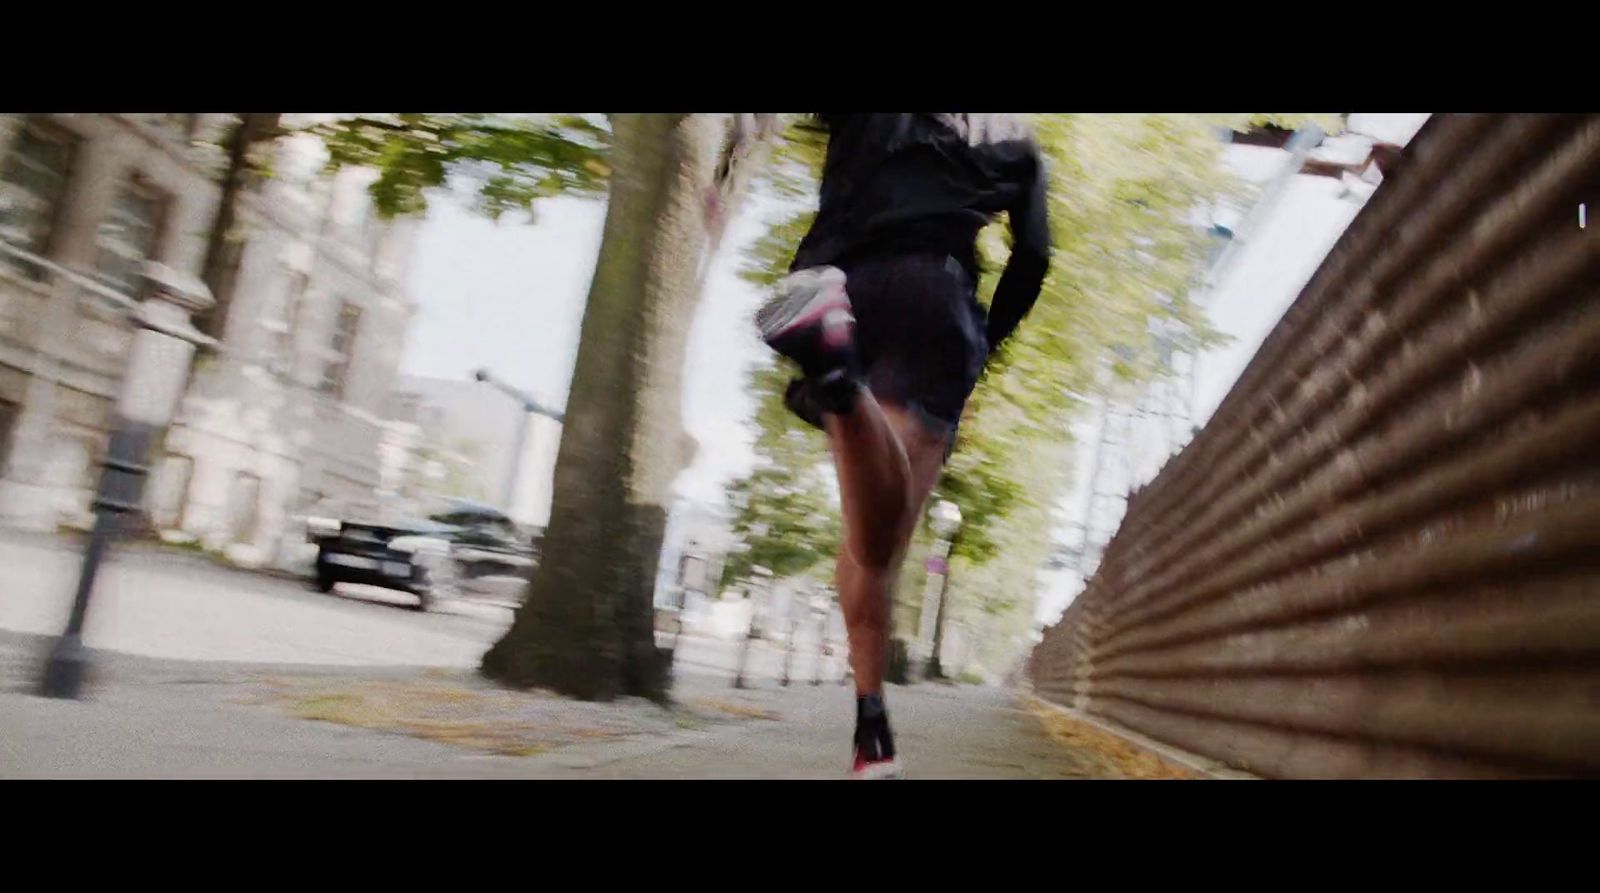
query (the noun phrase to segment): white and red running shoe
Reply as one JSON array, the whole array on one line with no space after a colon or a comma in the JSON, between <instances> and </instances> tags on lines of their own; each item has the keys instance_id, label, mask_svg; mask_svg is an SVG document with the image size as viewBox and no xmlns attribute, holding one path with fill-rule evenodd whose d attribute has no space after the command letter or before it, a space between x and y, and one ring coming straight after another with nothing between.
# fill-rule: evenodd
<instances>
[{"instance_id":1,"label":"white and red running shoe","mask_svg":"<svg viewBox=\"0 0 1600 893\"><path fill-rule=\"evenodd\" d=\"M858 748L851 774L852 780L899 780L904 778L903 766L896 757L891 757L868 760Z\"/></svg>"},{"instance_id":2,"label":"white and red running shoe","mask_svg":"<svg viewBox=\"0 0 1600 893\"><path fill-rule=\"evenodd\" d=\"M896 756L892 733L881 695L875 694L858 697L852 778L862 780L903 779L903 768Z\"/></svg>"},{"instance_id":3,"label":"white and red running shoe","mask_svg":"<svg viewBox=\"0 0 1600 893\"><path fill-rule=\"evenodd\" d=\"M823 379L840 370L847 370L852 363L854 348L854 317L845 287L845 273L833 266L796 271L778 283L774 297L757 312L756 321L764 341L777 352L795 361L808 378Z\"/></svg>"}]
</instances>

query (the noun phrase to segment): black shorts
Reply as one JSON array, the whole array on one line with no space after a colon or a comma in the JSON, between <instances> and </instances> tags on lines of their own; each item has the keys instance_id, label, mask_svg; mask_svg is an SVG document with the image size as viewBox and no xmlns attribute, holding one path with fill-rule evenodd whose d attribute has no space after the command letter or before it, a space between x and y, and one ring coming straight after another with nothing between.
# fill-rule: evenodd
<instances>
[{"instance_id":1,"label":"black shorts","mask_svg":"<svg viewBox=\"0 0 1600 893\"><path fill-rule=\"evenodd\" d=\"M856 321L855 332L857 354L866 384L879 401L915 410L933 431L950 436L952 443L966 403L987 360L986 316L976 299L974 281L956 260L942 255L912 254L861 259L841 264Z\"/></svg>"}]
</instances>

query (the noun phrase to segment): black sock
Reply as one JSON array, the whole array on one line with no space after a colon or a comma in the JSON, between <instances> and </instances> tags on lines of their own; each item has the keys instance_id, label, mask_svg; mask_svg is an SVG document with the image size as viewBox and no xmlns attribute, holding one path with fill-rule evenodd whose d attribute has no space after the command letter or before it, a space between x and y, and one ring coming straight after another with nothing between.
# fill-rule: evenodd
<instances>
[{"instance_id":1,"label":"black sock","mask_svg":"<svg viewBox=\"0 0 1600 893\"><path fill-rule=\"evenodd\" d=\"M861 755L869 760L890 759L896 755L886 710L881 695L876 694L857 697L856 746Z\"/></svg>"},{"instance_id":2,"label":"black sock","mask_svg":"<svg viewBox=\"0 0 1600 893\"><path fill-rule=\"evenodd\" d=\"M859 379L840 369L822 378L797 378L791 381L786 390L784 400L786 407L811 426L824 430L823 413L845 414L855 409L862 387Z\"/></svg>"},{"instance_id":3,"label":"black sock","mask_svg":"<svg viewBox=\"0 0 1600 893\"><path fill-rule=\"evenodd\" d=\"M849 368L840 368L811 379L811 390L820 409L825 412L843 414L853 410L860 391L860 380Z\"/></svg>"}]
</instances>

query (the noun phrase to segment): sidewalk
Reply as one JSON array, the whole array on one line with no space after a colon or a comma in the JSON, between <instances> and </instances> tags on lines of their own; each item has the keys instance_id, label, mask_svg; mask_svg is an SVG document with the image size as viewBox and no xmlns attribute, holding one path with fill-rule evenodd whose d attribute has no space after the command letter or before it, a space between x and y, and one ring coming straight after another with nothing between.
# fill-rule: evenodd
<instances>
[{"instance_id":1,"label":"sidewalk","mask_svg":"<svg viewBox=\"0 0 1600 893\"><path fill-rule=\"evenodd\" d=\"M55 702L30 694L46 638L0 632L0 778L641 778L838 779L848 763L852 705L849 688L831 685L732 690L725 677L680 674L670 711L636 699L601 705L495 688L469 671L451 669L322 667L173 661L106 653L96 656L97 674L85 702ZM911 778L1048 779L1115 777L1093 753L1056 743L1008 691L967 686L926 685L889 691Z\"/></svg>"},{"instance_id":2,"label":"sidewalk","mask_svg":"<svg viewBox=\"0 0 1600 893\"><path fill-rule=\"evenodd\" d=\"M510 620L510 612L463 602L424 616L414 611L415 597L381 590L364 591L358 598L317 593L302 581L289 581L220 565L206 558L157 548L131 549L117 547L102 567L85 630L85 641L92 647L158 658L355 665L408 664L471 667ZM0 630L52 635L62 630L70 609L82 558L81 548L67 537L3 535L0 542Z\"/></svg>"}]
</instances>

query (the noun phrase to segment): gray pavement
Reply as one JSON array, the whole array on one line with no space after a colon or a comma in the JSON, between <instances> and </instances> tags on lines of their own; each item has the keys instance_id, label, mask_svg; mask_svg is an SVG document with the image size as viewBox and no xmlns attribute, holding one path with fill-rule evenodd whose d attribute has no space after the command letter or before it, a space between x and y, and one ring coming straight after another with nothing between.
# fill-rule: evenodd
<instances>
[{"instance_id":1,"label":"gray pavement","mask_svg":"<svg viewBox=\"0 0 1600 893\"><path fill-rule=\"evenodd\" d=\"M673 711L634 699L608 704L583 703L539 693L496 690L471 673L405 668L341 668L155 660L119 654L97 654L95 677L83 702L60 702L37 697L31 691L48 638L0 632L0 778L360 778L839 779L847 765L853 699L847 686L802 686L733 690L726 678L690 673L678 675ZM967 686L923 685L888 692L911 777L927 779L1059 779L1093 777L1095 763L1050 740L1034 717L1018 707L1006 691ZM278 690L324 697L379 688L426 695L444 690L480 696L503 716L504 703L518 708L519 730L536 714L540 730L558 730L539 754L509 756L472 743L446 743L395 730L308 719L291 706L307 699L262 697Z\"/></svg>"},{"instance_id":2,"label":"gray pavement","mask_svg":"<svg viewBox=\"0 0 1600 893\"><path fill-rule=\"evenodd\" d=\"M840 778L848 760L853 701L841 654L822 656L813 641L801 640L789 658L793 685L779 686L785 650L775 643L753 642L745 671L751 688L731 688L740 643L686 635L678 643L673 710L638 700L595 704L495 688L472 671L485 648L503 632L512 615L505 607L473 600L450 604L443 613L417 613L406 595L370 589L325 596L295 581L221 567L202 556L123 548L104 569L85 636L96 655L87 699L61 703L32 694L46 646L65 620L79 553L70 540L0 535L0 778ZM917 778L1093 778L1097 763L1053 742L1006 690L924 684L888 692L910 773Z\"/></svg>"}]
</instances>

